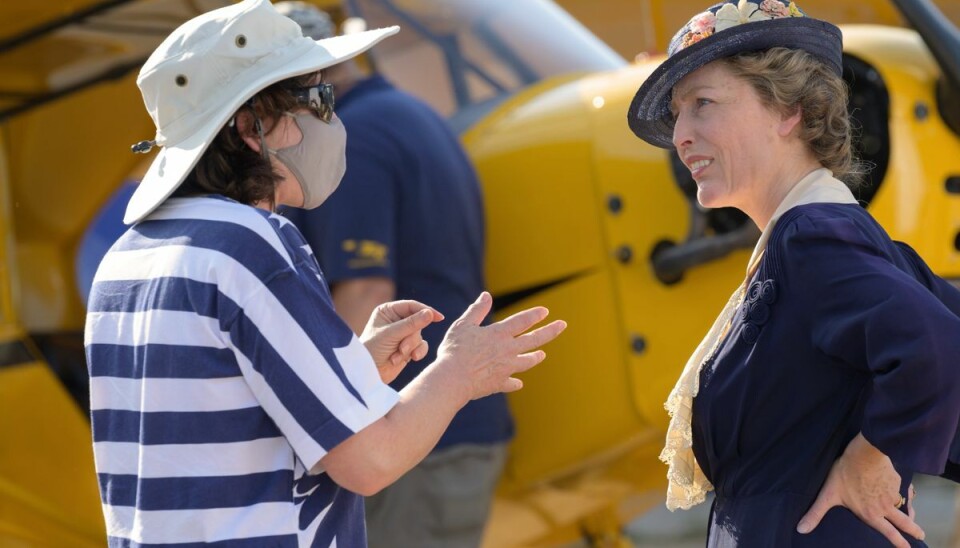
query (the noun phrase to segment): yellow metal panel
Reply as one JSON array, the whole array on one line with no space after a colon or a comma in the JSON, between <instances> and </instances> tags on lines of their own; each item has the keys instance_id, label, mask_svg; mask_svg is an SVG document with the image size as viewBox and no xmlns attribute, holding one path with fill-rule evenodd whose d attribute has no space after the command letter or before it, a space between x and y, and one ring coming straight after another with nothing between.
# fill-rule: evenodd
<instances>
[{"instance_id":1,"label":"yellow metal panel","mask_svg":"<svg viewBox=\"0 0 960 548\"><path fill-rule=\"evenodd\" d=\"M143 158L130 152L130 145L139 140L153 138L154 130L135 85L135 74L131 74L120 81L105 83L14 118L8 122L10 175L14 185L12 194L18 237L22 239L62 239L74 236L85 227L98 208Z\"/></svg>"},{"instance_id":2,"label":"yellow metal panel","mask_svg":"<svg viewBox=\"0 0 960 548\"><path fill-rule=\"evenodd\" d=\"M153 137L154 131L135 86L135 74L116 82L105 83L14 118L3 125L8 144L11 205L16 238L20 245L17 263L21 289L20 298L25 326L30 330L82 329L83 324L83 307L74 288L74 256L76 243L100 206L143 160L143 156L130 153L130 144Z\"/></svg>"},{"instance_id":3,"label":"yellow metal panel","mask_svg":"<svg viewBox=\"0 0 960 548\"><path fill-rule=\"evenodd\" d=\"M87 422L75 404L46 366L39 362L0 368L0 430L3 434L3 441L0 445L0 546L103 546L105 535L91 446L91 435Z\"/></svg>"},{"instance_id":4,"label":"yellow metal panel","mask_svg":"<svg viewBox=\"0 0 960 548\"><path fill-rule=\"evenodd\" d=\"M519 489L548 478L571 474L583 467L587 458L615 447L649 428L640 421L633 404L625 353L629 350L612 281L610 252L602 234L600 212L604 198L594 184L593 132L589 107L579 86L560 80L542 85L518 97L468 134L465 140L484 186L488 222L487 261L488 284L497 297L543 284L557 284L524 298L502 314L535 304L547 305L555 316L569 321L565 335L548 349L549 363L526 374L526 389L512 396L511 403L517 418L517 436L506 475L508 488Z\"/></svg>"},{"instance_id":5,"label":"yellow metal panel","mask_svg":"<svg viewBox=\"0 0 960 548\"><path fill-rule=\"evenodd\" d=\"M520 308L535 304L547 306L554 317L565 319L569 323L565 334L546 349L548 357L543 365L523 375L525 389L511 396L510 403L516 418L517 436L511 448L511 459L504 474L507 488L519 488L548 479L572 473L584 467L590 457L604 452L648 429L640 420L634 409L625 361L626 343L619 327L618 308L613 296L609 272L601 271L577 279L536 295L503 313L508 314Z\"/></svg>"},{"instance_id":6,"label":"yellow metal panel","mask_svg":"<svg viewBox=\"0 0 960 548\"><path fill-rule=\"evenodd\" d=\"M588 119L567 107L580 108L575 88L560 85L554 88L544 85L525 92L503 109L469 133L464 139L482 180L487 220L487 283L494 294L501 294L596 268L602 260L599 226L595 205L595 190L588 182L592 178Z\"/></svg>"}]
</instances>

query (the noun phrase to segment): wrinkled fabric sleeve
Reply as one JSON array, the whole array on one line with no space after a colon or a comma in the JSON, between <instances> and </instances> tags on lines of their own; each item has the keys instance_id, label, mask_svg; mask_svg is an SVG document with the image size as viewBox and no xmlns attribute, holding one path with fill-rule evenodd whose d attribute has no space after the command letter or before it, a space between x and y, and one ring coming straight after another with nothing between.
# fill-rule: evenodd
<instances>
[{"instance_id":1,"label":"wrinkled fabric sleeve","mask_svg":"<svg viewBox=\"0 0 960 548\"><path fill-rule=\"evenodd\" d=\"M843 218L812 219L801 215L783 232L781 261L791 284L796 284L809 299L800 321L810 322L812 344L834 361L870 372L873 380L861 430L866 439L898 464L919 472L936 475L942 474L960 414L960 377L957 373L960 354L960 319L927 288L910 274L896 267L889 253L895 248L884 249L850 220Z\"/></svg>"},{"instance_id":2,"label":"wrinkled fabric sleeve","mask_svg":"<svg viewBox=\"0 0 960 548\"><path fill-rule=\"evenodd\" d=\"M917 272L918 278L941 302L957 316L960 317L960 290L933 273L915 251L909 245L902 242L894 242L900 247L902 254L910 260ZM942 476L953 481L960 483L960 424L949 451L948 461L944 472ZM957 374L960 375L960 359L957 359Z\"/></svg>"},{"instance_id":3,"label":"wrinkled fabric sleeve","mask_svg":"<svg viewBox=\"0 0 960 548\"><path fill-rule=\"evenodd\" d=\"M266 284L250 292L233 312L225 327L240 369L254 395L308 469L314 467L326 453L354 434L383 417L400 400L397 392L382 382L372 357L331 308L313 295L316 290L304 282L304 278L291 270L275 276Z\"/></svg>"}]
</instances>

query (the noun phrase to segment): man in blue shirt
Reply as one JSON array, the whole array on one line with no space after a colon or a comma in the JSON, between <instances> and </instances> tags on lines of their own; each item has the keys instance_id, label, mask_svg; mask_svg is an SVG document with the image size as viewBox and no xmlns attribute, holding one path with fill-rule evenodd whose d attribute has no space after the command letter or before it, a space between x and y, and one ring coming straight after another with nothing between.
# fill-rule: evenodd
<instances>
[{"instance_id":1,"label":"man in blue shirt","mask_svg":"<svg viewBox=\"0 0 960 548\"><path fill-rule=\"evenodd\" d=\"M343 63L325 72L325 81L334 84L337 95L337 111L347 130L347 170L340 188L321 209L291 212L291 219L299 226L314 251L330 284L336 310L354 331L360 333L375 306L396 299L416 299L436 308L448 318L425 329L422 336L430 345L429 363L451 321L466 309L483 287L483 211L479 183L469 160L448 124L425 103L395 88L379 75L366 77L354 63ZM368 537L371 546L478 546L481 540L494 488L505 458L505 446L514 430L503 393L470 402L458 413L430 456L387 490L367 500ZM300 2L277 3L278 9L301 24L305 34L315 39L332 37L334 28L325 12ZM422 365L410 364L391 385L399 390L422 371Z\"/></svg>"}]
</instances>

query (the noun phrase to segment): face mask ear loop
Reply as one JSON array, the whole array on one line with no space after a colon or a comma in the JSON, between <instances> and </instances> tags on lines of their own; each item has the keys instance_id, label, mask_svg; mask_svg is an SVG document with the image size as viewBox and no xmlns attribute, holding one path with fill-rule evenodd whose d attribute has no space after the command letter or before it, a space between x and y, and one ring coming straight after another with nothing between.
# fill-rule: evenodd
<instances>
[{"instance_id":1,"label":"face mask ear loop","mask_svg":"<svg viewBox=\"0 0 960 548\"><path fill-rule=\"evenodd\" d=\"M261 147L261 154L264 160L269 160L269 156L261 121L258 116L254 114L255 118L254 125L257 132L259 136Z\"/></svg>"},{"instance_id":2,"label":"face mask ear loop","mask_svg":"<svg viewBox=\"0 0 960 548\"><path fill-rule=\"evenodd\" d=\"M264 160L269 160L268 149L265 142L265 138L261 120L256 112L255 105L256 98L250 99L250 106L251 112L254 118L254 127L259 137L261 148L261 154Z\"/></svg>"}]
</instances>

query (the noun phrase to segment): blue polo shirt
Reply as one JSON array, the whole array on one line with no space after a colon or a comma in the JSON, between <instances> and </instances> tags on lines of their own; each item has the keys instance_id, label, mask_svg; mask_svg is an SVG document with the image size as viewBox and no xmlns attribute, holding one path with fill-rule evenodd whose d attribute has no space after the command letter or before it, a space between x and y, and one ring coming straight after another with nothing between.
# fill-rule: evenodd
<instances>
[{"instance_id":1,"label":"blue polo shirt","mask_svg":"<svg viewBox=\"0 0 960 548\"><path fill-rule=\"evenodd\" d=\"M362 81L342 97L338 97L337 112L347 130L347 171L337 191L319 208L309 211L298 210L288 213L304 233L330 283L365 277L389 277L396 285L398 299L414 299L437 308L447 319L423 330L431 351L425 359L408 365L391 386L401 389L436 358L436 351L448 327L484 290L483 270L484 228L481 192L475 172L458 139L444 119L423 102L393 87L383 77L375 76ZM497 443L512 438L513 426L503 393L468 403L454 419L437 448L463 443Z\"/></svg>"}]
</instances>

